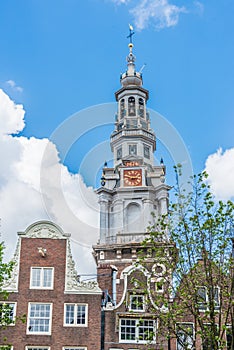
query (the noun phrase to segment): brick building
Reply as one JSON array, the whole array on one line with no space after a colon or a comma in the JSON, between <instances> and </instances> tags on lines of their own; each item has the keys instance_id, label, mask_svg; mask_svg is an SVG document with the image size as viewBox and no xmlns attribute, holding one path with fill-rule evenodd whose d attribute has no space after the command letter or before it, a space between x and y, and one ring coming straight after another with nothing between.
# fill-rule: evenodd
<instances>
[{"instance_id":1,"label":"brick building","mask_svg":"<svg viewBox=\"0 0 234 350\"><path fill-rule=\"evenodd\" d=\"M96 283L92 282L85 284L77 281L77 276L71 254L69 236L59 227L53 223L42 220L31 225L24 232L20 232L14 259L15 264L12 276L6 287L10 294L7 302L12 309L11 318L17 322L1 331L1 345L4 345L3 337L15 350L80 350L95 349L100 342L100 322L99 307L101 300L101 292ZM17 318L24 318L25 314L27 322L23 322Z\"/></svg>"}]
</instances>

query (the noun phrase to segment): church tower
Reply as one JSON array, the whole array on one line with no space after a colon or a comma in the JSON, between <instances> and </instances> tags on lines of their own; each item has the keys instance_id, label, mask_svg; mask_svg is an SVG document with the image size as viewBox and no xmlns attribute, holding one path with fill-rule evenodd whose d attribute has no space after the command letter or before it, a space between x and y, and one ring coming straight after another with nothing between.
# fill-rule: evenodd
<instances>
[{"instance_id":1,"label":"church tower","mask_svg":"<svg viewBox=\"0 0 234 350\"><path fill-rule=\"evenodd\" d=\"M132 28L130 34L129 52L127 58L127 70L120 76L121 87L115 94L117 105L117 111L115 119L115 128L110 137L110 144L113 155L113 167L108 167L107 163L104 164L103 173L101 179L101 186L96 192L99 198L100 212L100 235L98 243L93 248L97 267L98 283L103 292L103 307L102 350L116 349L115 344L121 343L121 349L125 349L124 344L138 344L137 349L141 349L139 343L146 344L148 340L144 339L139 340L139 319L143 314L147 315L144 293L139 290L136 296L136 284L132 284L132 278L141 278L154 287L161 277L159 276L149 280L150 273L136 265L138 253L142 248L142 243L148 234L148 227L162 215L167 213L168 207L168 192L170 188L165 182L165 175L166 169L162 160L160 165L154 165L154 153L156 149L156 136L150 125L150 117L147 108L149 93L143 86L142 73L136 71L132 40ZM150 253L150 247L145 247L145 253L149 260L151 270L163 271L163 263L155 264ZM144 328L146 333L154 333L156 326L156 321L146 317ZM167 237L162 237L162 243L167 247L171 246ZM132 334L128 334L130 327Z\"/></svg>"},{"instance_id":2,"label":"church tower","mask_svg":"<svg viewBox=\"0 0 234 350\"><path fill-rule=\"evenodd\" d=\"M97 190L99 198L100 208L101 213L100 220L100 244L124 244L132 242L139 242L144 239L144 235L150 222L152 222L152 211L157 218L160 214L167 214L168 194L169 187L164 183L165 179L165 166L162 164L158 166L154 166L154 152L156 148L156 136L150 125L150 118L146 107L149 94L147 90L143 88L142 74L135 69L135 57L133 53L133 44L129 43L129 53L127 57L127 71L121 75L120 81L122 86L115 94L116 99L118 106L115 124L115 129L111 136L111 147L113 154L113 159L114 167L109 169L105 163L103 170L103 175L101 181L102 187Z\"/></svg>"}]
</instances>

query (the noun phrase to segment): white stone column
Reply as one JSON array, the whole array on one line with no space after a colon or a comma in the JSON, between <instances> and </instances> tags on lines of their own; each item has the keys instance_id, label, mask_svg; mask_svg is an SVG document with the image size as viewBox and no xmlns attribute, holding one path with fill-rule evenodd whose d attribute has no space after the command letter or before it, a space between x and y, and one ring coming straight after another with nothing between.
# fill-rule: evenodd
<instances>
[{"instance_id":1,"label":"white stone column","mask_svg":"<svg viewBox=\"0 0 234 350\"><path fill-rule=\"evenodd\" d=\"M100 242L101 244L106 243L106 239L108 235L108 199L102 196L99 198L100 212Z\"/></svg>"},{"instance_id":2,"label":"white stone column","mask_svg":"<svg viewBox=\"0 0 234 350\"><path fill-rule=\"evenodd\" d=\"M148 199L144 199L143 202L144 206L143 207L144 210L143 211L144 229L145 232L147 228L150 224L150 222L153 223L153 218L151 213L153 212L153 204L152 200Z\"/></svg>"},{"instance_id":3,"label":"white stone column","mask_svg":"<svg viewBox=\"0 0 234 350\"><path fill-rule=\"evenodd\" d=\"M118 232L122 232L123 226L123 200L121 199L117 199L114 204L114 221L115 235Z\"/></svg>"}]
</instances>

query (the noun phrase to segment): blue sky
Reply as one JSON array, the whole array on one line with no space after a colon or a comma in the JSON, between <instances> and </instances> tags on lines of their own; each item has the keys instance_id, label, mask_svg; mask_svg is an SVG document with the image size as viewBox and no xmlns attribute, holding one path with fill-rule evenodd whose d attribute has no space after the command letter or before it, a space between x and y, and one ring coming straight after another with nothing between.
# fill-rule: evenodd
<instances>
[{"instance_id":1,"label":"blue sky","mask_svg":"<svg viewBox=\"0 0 234 350\"><path fill-rule=\"evenodd\" d=\"M83 109L99 104L115 102L114 93L120 87L119 76L126 68L128 24L134 25L134 52L137 58L137 69L146 64L143 73L144 86L150 93L148 107L158 112L172 124L183 139L190 154L195 172L199 172L206 167L210 170L211 180L219 196L226 198L234 196L233 180L234 172L234 61L234 23L233 19L234 7L234 0L195 0L28 0L1 0L0 5L0 29L2 34L0 41L0 87L9 98L16 105L22 104L24 113L20 113L12 117L12 126L8 134L13 133L17 134L12 142L20 142L19 148L3 148L2 157L10 160L5 166L6 159L1 163L6 175L0 182L2 191L9 195L12 189L8 183L6 168L12 169L16 161L20 161L19 170L21 174L37 174L35 159L44 140L50 139L55 130L71 116ZM79 143L74 145L62 161L70 177L77 172L86 154L98 145L97 149L105 159L105 153L100 146L104 141L106 150L115 115L110 115L110 125L90 131ZM23 215L8 211L2 214L3 237L8 229L8 223L14 215L21 217L15 224L14 230L23 229L37 218L44 217L43 211L35 204L35 214L23 206L27 214ZM163 146L159 142L158 159L162 156L168 161L168 172L172 173L172 162ZM7 125L15 112L3 113L0 109L1 125ZM18 129L14 126L18 117L23 124ZM48 218L56 220L59 216L53 212ZM88 178L83 180L89 185L96 185ZM28 187L20 194L25 198ZM28 146L27 153L19 152L20 146L25 151ZM80 124L85 125L86 121L80 117ZM31 177L27 184L31 186L34 181ZM21 202L19 194L14 203ZM26 184L25 178L17 181ZM56 145L58 151L61 152L60 145ZM3 204L3 192L0 195Z\"/></svg>"},{"instance_id":2,"label":"blue sky","mask_svg":"<svg viewBox=\"0 0 234 350\"><path fill-rule=\"evenodd\" d=\"M122 1L100 0L50 0L6 1L2 0L0 6L1 19L0 26L2 32L0 65L1 69L0 81L2 87L16 102L23 103L26 113L26 127L23 131L24 136L48 137L61 122L72 114L84 108L97 104L114 101L114 91L119 88L119 73L125 70L125 57L127 53L127 43L128 23L133 23L136 33L134 38L138 69L145 63L144 76L144 85L150 92L149 106L163 115L176 127L189 149L196 172L203 168L207 156L216 151L218 147L229 148L233 146L234 106L233 92L234 78L234 67L233 62L234 50L232 13L234 9L234 4L232 0L214 1L167 1L185 10L179 14L178 22L174 26L156 29L156 18L149 18L143 29L137 30L136 20L131 12L141 1ZM18 86L23 87L23 92L18 92L6 85L7 80L14 80ZM74 165L70 164L71 169L75 169Z\"/></svg>"}]
</instances>

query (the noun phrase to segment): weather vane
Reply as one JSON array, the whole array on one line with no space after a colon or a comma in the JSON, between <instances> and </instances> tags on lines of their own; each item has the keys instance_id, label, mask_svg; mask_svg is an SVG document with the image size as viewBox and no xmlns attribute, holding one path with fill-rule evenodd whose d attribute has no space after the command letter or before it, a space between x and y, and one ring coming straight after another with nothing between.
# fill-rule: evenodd
<instances>
[{"instance_id":1,"label":"weather vane","mask_svg":"<svg viewBox=\"0 0 234 350\"><path fill-rule=\"evenodd\" d=\"M129 35L126 37L129 38L130 42L131 45L132 43L132 37L135 33L133 31L133 26L129 24Z\"/></svg>"}]
</instances>

